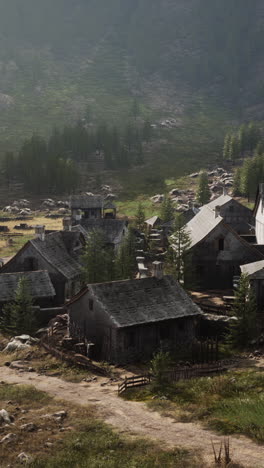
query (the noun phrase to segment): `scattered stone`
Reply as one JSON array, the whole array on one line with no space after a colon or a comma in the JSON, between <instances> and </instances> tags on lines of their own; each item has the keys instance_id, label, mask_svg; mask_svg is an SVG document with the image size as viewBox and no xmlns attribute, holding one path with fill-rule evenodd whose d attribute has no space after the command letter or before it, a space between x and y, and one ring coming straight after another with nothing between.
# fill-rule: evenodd
<instances>
[{"instance_id":1,"label":"scattered stone","mask_svg":"<svg viewBox=\"0 0 264 468\"><path fill-rule=\"evenodd\" d=\"M33 432L37 430L37 426L33 423L28 423L23 425L19 428L23 431L28 432Z\"/></svg>"},{"instance_id":2,"label":"scattered stone","mask_svg":"<svg viewBox=\"0 0 264 468\"><path fill-rule=\"evenodd\" d=\"M47 448L49 448L53 446L53 443L49 442L47 442L43 445Z\"/></svg>"},{"instance_id":3,"label":"scattered stone","mask_svg":"<svg viewBox=\"0 0 264 468\"><path fill-rule=\"evenodd\" d=\"M1 439L0 444L6 443L7 444L11 443L17 439L17 435L13 433L10 433L8 434Z\"/></svg>"},{"instance_id":4,"label":"scattered stone","mask_svg":"<svg viewBox=\"0 0 264 468\"><path fill-rule=\"evenodd\" d=\"M198 173L193 173L188 176L191 178L195 178L199 177L199 173L197 172Z\"/></svg>"},{"instance_id":5,"label":"scattered stone","mask_svg":"<svg viewBox=\"0 0 264 468\"><path fill-rule=\"evenodd\" d=\"M21 452L18 456L17 458L20 463L23 464L29 464L33 462L33 460L32 456L25 453L26 452Z\"/></svg>"}]
</instances>

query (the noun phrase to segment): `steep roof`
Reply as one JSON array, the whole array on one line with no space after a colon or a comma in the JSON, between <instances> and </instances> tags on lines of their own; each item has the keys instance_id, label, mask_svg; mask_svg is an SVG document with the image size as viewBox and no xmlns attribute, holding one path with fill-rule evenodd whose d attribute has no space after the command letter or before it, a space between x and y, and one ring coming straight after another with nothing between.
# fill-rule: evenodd
<instances>
[{"instance_id":1,"label":"steep roof","mask_svg":"<svg viewBox=\"0 0 264 468\"><path fill-rule=\"evenodd\" d=\"M80 221L82 228L84 228L88 235L95 230L101 230L104 234L106 238L108 243L113 244L118 244L120 243L124 233L122 232L126 229L127 221L118 219L107 219L109 218L104 219L98 218L100 219L83 219Z\"/></svg>"},{"instance_id":2,"label":"steep roof","mask_svg":"<svg viewBox=\"0 0 264 468\"><path fill-rule=\"evenodd\" d=\"M99 195L90 195L84 194L82 195L76 195L71 197L70 202L70 208L73 209L102 209L103 205L103 197Z\"/></svg>"},{"instance_id":3,"label":"steep roof","mask_svg":"<svg viewBox=\"0 0 264 468\"><path fill-rule=\"evenodd\" d=\"M156 223L160 223L161 221L161 220L158 216L155 216L151 217L152 218L146 220L145 223L146 224L147 224L153 227Z\"/></svg>"},{"instance_id":4,"label":"steep roof","mask_svg":"<svg viewBox=\"0 0 264 468\"><path fill-rule=\"evenodd\" d=\"M226 194L223 194L214 200L205 205L207 207L212 210L215 210L216 207L221 207L225 205L231 201L233 200L233 198Z\"/></svg>"},{"instance_id":5,"label":"steep roof","mask_svg":"<svg viewBox=\"0 0 264 468\"><path fill-rule=\"evenodd\" d=\"M69 252L69 248L73 246L74 239L79 233L67 233L60 231L45 236L45 240L44 241L38 238L31 240L30 242L42 257L49 263L67 279L71 279L81 274L82 269L81 266ZM67 241L65 240L67 237Z\"/></svg>"},{"instance_id":6,"label":"steep roof","mask_svg":"<svg viewBox=\"0 0 264 468\"><path fill-rule=\"evenodd\" d=\"M255 262L248 264L242 265L240 268L242 273L245 274L252 275L259 271L264 269L264 260L262 260L260 261Z\"/></svg>"},{"instance_id":7,"label":"steep roof","mask_svg":"<svg viewBox=\"0 0 264 468\"><path fill-rule=\"evenodd\" d=\"M12 301L14 297L14 294L18 286L19 281L22 277L26 278L30 294L31 294L34 299L41 298L45 298L54 297L56 294L47 271L34 271L30 272L6 273L0 274L0 302L5 302Z\"/></svg>"},{"instance_id":8,"label":"steep roof","mask_svg":"<svg viewBox=\"0 0 264 468\"><path fill-rule=\"evenodd\" d=\"M223 218L220 215L216 216L214 211L213 211L206 205L200 209L199 213L190 220L186 225L186 229L189 234L191 243L189 248L193 247L201 241L212 231L219 225L223 222Z\"/></svg>"},{"instance_id":9,"label":"steep roof","mask_svg":"<svg viewBox=\"0 0 264 468\"><path fill-rule=\"evenodd\" d=\"M153 277L137 280L129 280L89 285L88 288L92 294L100 303L116 327L120 328L173 319L195 316L202 314L199 308L191 299L175 279L171 276L164 276L162 280Z\"/></svg>"}]
</instances>

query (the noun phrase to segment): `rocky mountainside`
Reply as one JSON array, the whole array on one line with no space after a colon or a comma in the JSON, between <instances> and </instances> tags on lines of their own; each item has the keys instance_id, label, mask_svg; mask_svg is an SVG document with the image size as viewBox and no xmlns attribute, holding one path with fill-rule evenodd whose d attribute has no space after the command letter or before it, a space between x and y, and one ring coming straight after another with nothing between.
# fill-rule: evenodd
<instances>
[{"instance_id":1,"label":"rocky mountainside","mask_svg":"<svg viewBox=\"0 0 264 468\"><path fill-rule=\"evenodd\" d=\"M0 0L0 139L3 145L12 145L35 131L47 133L53 124L60 125L83 117L88 107L94 119L122 120L129 112L136 96L141 104L141 113L158 118L174 117L180 124L184 115L199 113L207 107L227 111L234 119L263 118L264 109L261 102L264 94L264 55L262 49L264 34L264 6L261 0L159 0L45 0L10 1Z\"/></svg>"}]
</instances>

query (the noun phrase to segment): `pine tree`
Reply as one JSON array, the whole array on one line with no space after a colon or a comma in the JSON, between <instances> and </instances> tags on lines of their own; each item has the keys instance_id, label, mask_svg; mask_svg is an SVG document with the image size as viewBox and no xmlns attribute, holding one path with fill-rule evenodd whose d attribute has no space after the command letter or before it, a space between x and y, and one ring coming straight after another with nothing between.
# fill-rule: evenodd
<instances>
[{"instance_id":1,"label":"pine tree","mask_svg":"<svg viewBox=\"0 0 264 468\"><path fill-rule=\"evenodd\" d=\"M85 246L84 253L82 257L83 270L83 274L84 280L88 283L99 283L113 280L114 270L114 254L113 250L107 247L106 244L107 243L103 231L94 229L90 234Z\"/></svg>"},{"instance_id":2,"label":"pine tree","mask_svg":"<svg viewBox=\"0 0 264 468\"><path fill-rule=\"evenodd\" d=\"M242 348L247 346L254 337L256 332L256 315L257 307L255 294L253 290L250 285L249 276L243 274L240 279L239 285L237 290L235 294L235 300L234 305L232 311L237 320L232 325L229 338L231 342L235 347Z\"/></svg>"},{"instance_id":3,"label":"pine tree","mask_svg":"<svg viewBox=\"0 0 264 468\"><path fill-rule=\"evenodd\" d=\"M33 300L31 295L29 289L28 283L26 277L22 277L19 281L17 289L14 296L14 301L4 306L2 314L0 318L0 329L13 335L18 334L18 335L26 333L27 334L31 334L35 332L37 325L33 308Z\"/></svg>"},{"instance_id":4,"label":"pine tree","mask_svg":"<svg viewBox=\"0 0 264 468\"><path fill-rule=\"evenodd\" d=\"M116 276L118 280L125 279L133 279L136 271L136 246L135 237L133 231L130 226L125 239L119 250L116 260L115 264L116 270Z\"/></svg>"},{"instance_id":5,"label":"pine tree","mask_svg":"<svg viewBox=\"0 0 264 468\"><path fill-rule=\"evenodd\" d=\"M235 161L240 155L240 145L238 137L236 134L232 134L231 136L229 148L229 158L231 161Z\"/></svg>"},{"instance_id":6,"label":"pine tree","mask_svg":"<svg viewBox=\"0 0 264 468\"><path fill-rule=\"evenodd\" d=\"M229 132L225 137L223 151L223 158L224 160L228 160L230 157L230 151L231 135Z\"/></svg>"},{"instance_id":7,"label":"pine tree","mask_svg":"<svg viewBox=\"0 0 264 468\"><path fill-rule=\"evenodd\" d=\"M200 174L199 179L199 183L198 187L197 198L198 202L202 205L207 204L210 200L211 193L210 192L208 176L207 172L203 171Z\"/></svg>"},{"instance_id":8,"label":"pine tree","mask_svg":"<svg viewBox=\"0 0 264 468\"><path fill-rule=\"evenodd\" d=\"M241 168L238 168L235 172L234 178L233 193L234 196L240 196L241 194Z\"/></svg>"},{"instance_id":9,"label":"pine tree","mask_svg":"<svg viewBox=\"0 0 264 468\"><path fill-rule=\"evenodd\" d=\"M145 217L145 212L143 208L142 203L139 203L137 209L135 216L135 225L138 230L142 232L143 230L144 232L144 227L145 227L144 223L146 218Z\"/></svg>"},{"instance_id":10,"label":"pine tree","mask_svg":"<svg viewBox=\"0 0 264 468\"><path fill-rule=\"evenodd\" d=\"M165 196L161 206L160 215L161 218L164 223L168 222L173 220L175 215L175 211L173 203L171 199L167 196Z\"/></svg>"},{"instance_id":11,"label":"pine tree","mask_svg":"<svg viewBox=\"0 0 264 468\"><path fill-rule=\"evenodd\" d=\"M191 244L190 236L184 224L184 220L182 215L177 215L174 221L173 228L173 233L169 240L169 245L166 257L166 269L168 273L174 275L179 282L184 282L184 272L187 265L187 261L189 261L189 255L188 255Z\"/></svg>"}]
</instances>

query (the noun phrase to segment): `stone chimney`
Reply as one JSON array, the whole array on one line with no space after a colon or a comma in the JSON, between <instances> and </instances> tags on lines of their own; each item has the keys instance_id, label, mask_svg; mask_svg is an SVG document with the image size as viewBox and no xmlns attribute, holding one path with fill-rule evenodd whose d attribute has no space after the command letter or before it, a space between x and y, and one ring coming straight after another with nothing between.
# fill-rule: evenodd
<instances>
[{"instance_id":1,"label":"stone chimney","mask_svg":"<svg viewBox=\"0 0 264 468\"><path fill-rule=\"evenodd\" d=\"M153 263L153 276L158 279L160 280L163 279L164 274L163 267L163 262L156 261L154 262Z\"/></svg>"},{"instance_id":2,"label":"stone chimney","mask_svg":"<svg viewBox=\"0 0 264 468\"><path fill-rule=\"evenodd\" d=\"M68 218L64 218L63 221L63 230L66 231L71 231L72 229L72 221L70 217L66 217Z\"/></svg>"},{"instance_id":3,"label":"stone chimney","mask_svg":"<svg viewBox=\"0 0 264 468\"><path fill-rule=\"evenodd\" d=\"M220 206L216 206L215 209L215 218L218 218L220 215L221 207Z\"/></svg>"},{"instance_id":4,"label":"stone chimney","mask_svg":"<svg viewBox=\"0 0 264 468\"><path fill-rule=\"evenodd\" d=\"M225 185L223 187L223 195L227 195L227 189Z\"/></svg>"},{"instance_id":5,"label":"stone chimney","mask_svg":"<svg viewBox=\"0 0 264 468\"><path fill-rule=\"evenodd\" d=\"M39 225L35 226L35 237L36 239L40 239L42 241L46 240L45 239L45 226L43 225Z\"/></svg>"}]
</instances>

